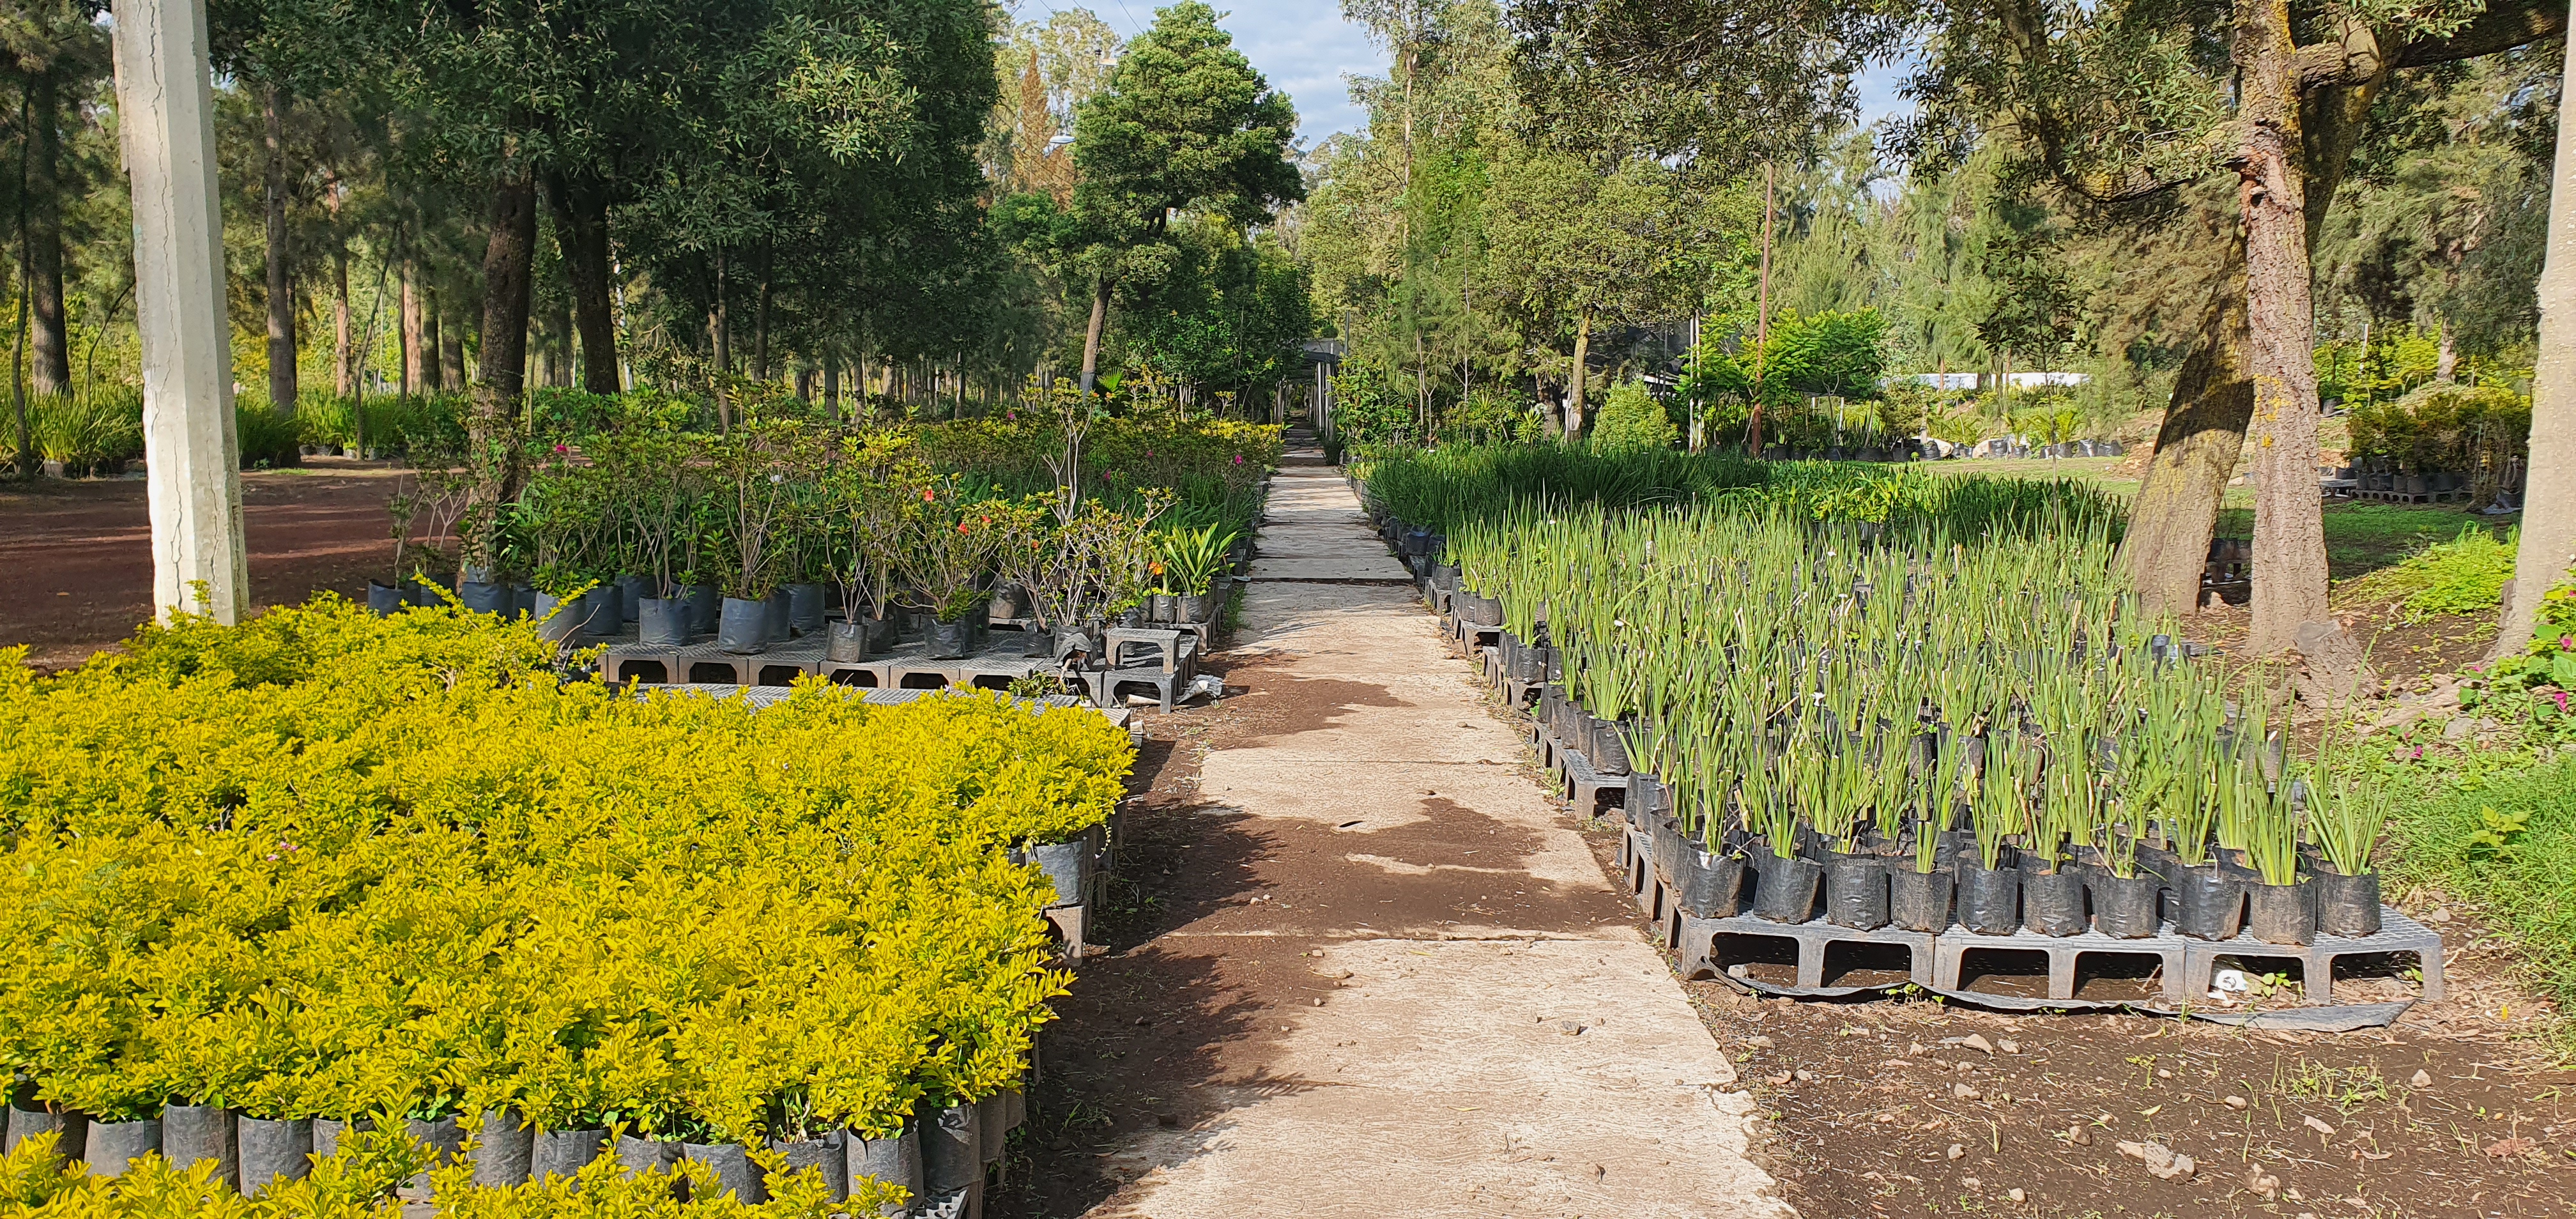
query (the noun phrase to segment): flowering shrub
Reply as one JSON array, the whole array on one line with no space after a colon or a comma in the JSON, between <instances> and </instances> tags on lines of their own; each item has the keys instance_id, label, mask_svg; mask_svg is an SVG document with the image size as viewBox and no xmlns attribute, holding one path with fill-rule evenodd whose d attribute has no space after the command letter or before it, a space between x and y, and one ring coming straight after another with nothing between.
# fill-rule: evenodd
<instances>
[{"instance_id":1,"label":"flowering shrub","mask_svg":"<svg viewBox=\"0 0 2576 1219\"><path fill-rule=\"evenodd\" d=\"M328 595L232 629L196 619L142 630L128 650L55 678L33 677L19 652L0 652L0 904L0 1059L34 1096L113 1121L154 1114L168 1100L220 1103L262 1117L435 1116L511 1106L550 1130L614 1125L714 1142L901 1127L918 1099L970 1101L1013 1085L1065 976L1046 967L1046 879L1007 858L1012 843L1062 840L1106 819L1133 758L1126 737L1098 716L966 695L877 708L816 684L774 707L555 682L533 628L446 608L378 618Z\"/></svg>"},{"instance_id":2,"label":"flowering shrub","mask_svg":"<svg viewBox=\"0 0 2576 1219\"><path fill-rule=\"evenodd\" d=\"M2515 719L2528 718L2533 727L2557 735L2576 735L2576 657L2576 580L2551 588L2537 608L2533 639L2522 653L2499 659L2461 687L2462 708L2484 708L2488 713Z\"/></svg>"}]
</instances>

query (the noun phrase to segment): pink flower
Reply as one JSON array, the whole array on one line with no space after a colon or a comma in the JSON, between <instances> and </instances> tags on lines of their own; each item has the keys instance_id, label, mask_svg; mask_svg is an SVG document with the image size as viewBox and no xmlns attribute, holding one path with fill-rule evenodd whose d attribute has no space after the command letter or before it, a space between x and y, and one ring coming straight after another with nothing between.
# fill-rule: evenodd
<instances>
[{"instance_id":1,"label":"pink flower","mask_svg":"<svg viewBox=\"0 0 2576 1219\"><path fill-rule=\"evenodd\" d=\"M2567 714L2570 709L2570 692L2563 690L2551 692L2557 709L2562 714Z\"/></svg>"},{"instance_id":2,"label":"pink flower","mask_svg":"<svg viewBox=\"0 0 2576 1219\"><path fill-rule=\"evenodd\" d=\"M1244 457L1240 454L1233 455L1233 465L1240 466L1244 464Z\"/></svg>"},{"instance_id":3,"label":"pink flower","mask_svg":"<svg viewBox=\"0 0 2576 1219\"><path fill-rule=\"evenodd\" d=\"M568 454L569 450L568 446L562 443L558 443L553 446L552 452L559 456Z\"/></svg>"},{"instance_id":4,"label":"pink flower","mask_svg":"<svg viewBox=\"0 0 2576 1219\"><path fill-rule=\"evenodd\" d=\"M2576 635L2562 635L2558 645L2562 651L2576 651Z\"/></svg>"}]
</instances>

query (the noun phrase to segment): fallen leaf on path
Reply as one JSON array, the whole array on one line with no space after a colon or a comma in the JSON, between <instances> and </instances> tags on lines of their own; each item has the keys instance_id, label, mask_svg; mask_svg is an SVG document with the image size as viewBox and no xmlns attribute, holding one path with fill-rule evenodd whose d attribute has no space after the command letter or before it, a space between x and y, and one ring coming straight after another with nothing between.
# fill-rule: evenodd
<instances>
[{"instance_id":1,"label":"fallen leaf on path","mask_svg":"<svg viewBox=\"0 0 2576 1219\"><path fill-rule=\"evenodd\" d=\"M2487 1156L2498 1159L2504 1159L2529 1153L2537 1147L2536 1142L2528 1138L2516 1136L2489 1144L2484 1150Z\"/></svg>"}]
</instances>

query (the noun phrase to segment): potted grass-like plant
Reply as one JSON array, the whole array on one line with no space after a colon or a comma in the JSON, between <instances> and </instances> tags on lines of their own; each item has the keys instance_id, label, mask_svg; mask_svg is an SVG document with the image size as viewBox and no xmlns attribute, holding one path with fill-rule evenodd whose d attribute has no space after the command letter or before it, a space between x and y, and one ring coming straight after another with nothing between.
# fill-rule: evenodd
<instances>
[{"instance_id":1,"label":"potted grass-like plant","mask_svg":"<svg viewBox=\"0 0 2576 1219\"><path fill-rule=\"evenodd\" d=\"M2310 771L2305 780L2310 831L2319 856L2311 878L2318 931L2331 935L2356 938L2377 933L2381 928L2380 878L2371 865L2372 850L2390 815L2390 800L2384 788L2331 772L2321 764Z\"/></svg>"},{"instance_id":2,"label":"potted grass-like plant","mask_svg":"<svg viewBox=\"0 0 2576 1219\"><path fill-rule=\"evenodd\" d=\"M2300 869L2297 841L2298 817L2287 784L2275 789L2261 782L2259 775L2243 774L2230 791L2241 810L2239 818L2245 833L2245 855L2258 880L2247 891L2247 930L2266 943L2305 945L2314 941L2316 914L2311 892Z\"/></svg>"},{"instance_id":3,"label":"potted grass-like plant","mask_svg":"<svg viewBox=\"0 0 2576 1219\"><path fill-rule=\"evenodd\" d=\"M1760 836L1764 848L1752 856L1756 879L1753 915L1773 922L1804 923L1812 917L1823 872L1823 865L1799 855L1800 819L1795 805L1770 766L1748 766L1742 777L1740 795L1747 824Z\"/></svg>"},{"instance_id":4,"label":"potted grass-like plant","mask_svg":"<svg viewBox=\"0 0 2576 1219\"><path fill-rule=\"evenodd\" d=\"M1956 864L1958 918L1961 925L1978 934L2011 935L2021 927L2020 908L2022 872L2009 852L2009 840L2025 830L2030 775L2035 768L2034 749L2015 740L2009 732L1997 731L1984 734L1971 743L1979 752L1973 761L1977 795L1969 810L1975 849L1973 858L1961 857Z\"/></svg>"},{"instance_id":5,"label":"potted grass-like plant","mask_svg":"<svg viewBox=\"0 0 2576 1219\"><path fill-rule=\"evenodd\" d=\"M1928 732L1919 737L1931 747L1933 763L1920 790L1919 805L1904 826L1902 866L1890 866L1890 922L1903 929L1920 932L1941 932L1950 922L1955 876L1942 850L1954 823L1959 776L1957 751L1939 749L1939 734ZM1908 792L1889 793L1882 787L1882 799L1904 800Z\"/></svg>"},{"instance_id":6,"label":"potted grass-like plant","mask_svg":"<svg viewBox=\"0 0 2576 1219\"><path fill-rule=\"evenodd\" d=\"M1842 736L1838 725L1827 723L1793 741L1784 768L1796 800L1804 809L1807 821L1828 851L1823 867L1827 919L1836 925L1864 931L1885 925L1889 916L1888 878L1882 860L1860 848L1858 837L1864 811L1870 799L1867 767L1859 751L1850 740L1822 740L1819 735Z\"/></svg>"}]
</instances>

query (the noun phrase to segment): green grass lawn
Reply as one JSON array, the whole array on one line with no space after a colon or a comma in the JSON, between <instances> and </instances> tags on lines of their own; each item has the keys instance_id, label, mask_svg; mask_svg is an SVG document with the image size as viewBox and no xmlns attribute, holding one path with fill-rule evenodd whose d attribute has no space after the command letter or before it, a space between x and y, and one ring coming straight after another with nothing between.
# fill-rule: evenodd
<instances>
[{"instance_id":1,"label":"green grass lawn","mask_svg":"<svg viewBox=\"0 0 2576 1219\"><path fill-rule=\"evenodd\" d=\"M2479 525L2499 535L2519 522L2519 516L2486 517L2463 511L2462 505L2402 505L2348 501L2327 504L2323 514L2331 578L2342 581L2388 567L2429 545L2454 539L2464 525ZM2123 496L2133 495L2140 483L2119 473L2122 458L2070 458L2053 461L2042 459L1981 459L1926 463L1934 472L2012 477L2078 479ZM2217 528L2221 536L2250 537L2253 529L2251 488L2235 484L2226 489Z\"/></svg>"},{"instance_id":2,"label":"green grass lawn","mask_svg":"<svg viewBox=\"0 0 2576 1219\"><path fill-rule=\"evenodd\" d=\"M2513 938L2532 971L2531 981L2550 993L2564 1012L2576 1012L2576 756L2562 755L2555 763L2480 781L2445 786L2426 801L2398 800L2387 867L2389 878L2415 889L2431 889L2477 906L2492 928ZM2561 1025L2561 1048L2576 1053L2576 1021Z\"/></svg>"}]
</instances>

